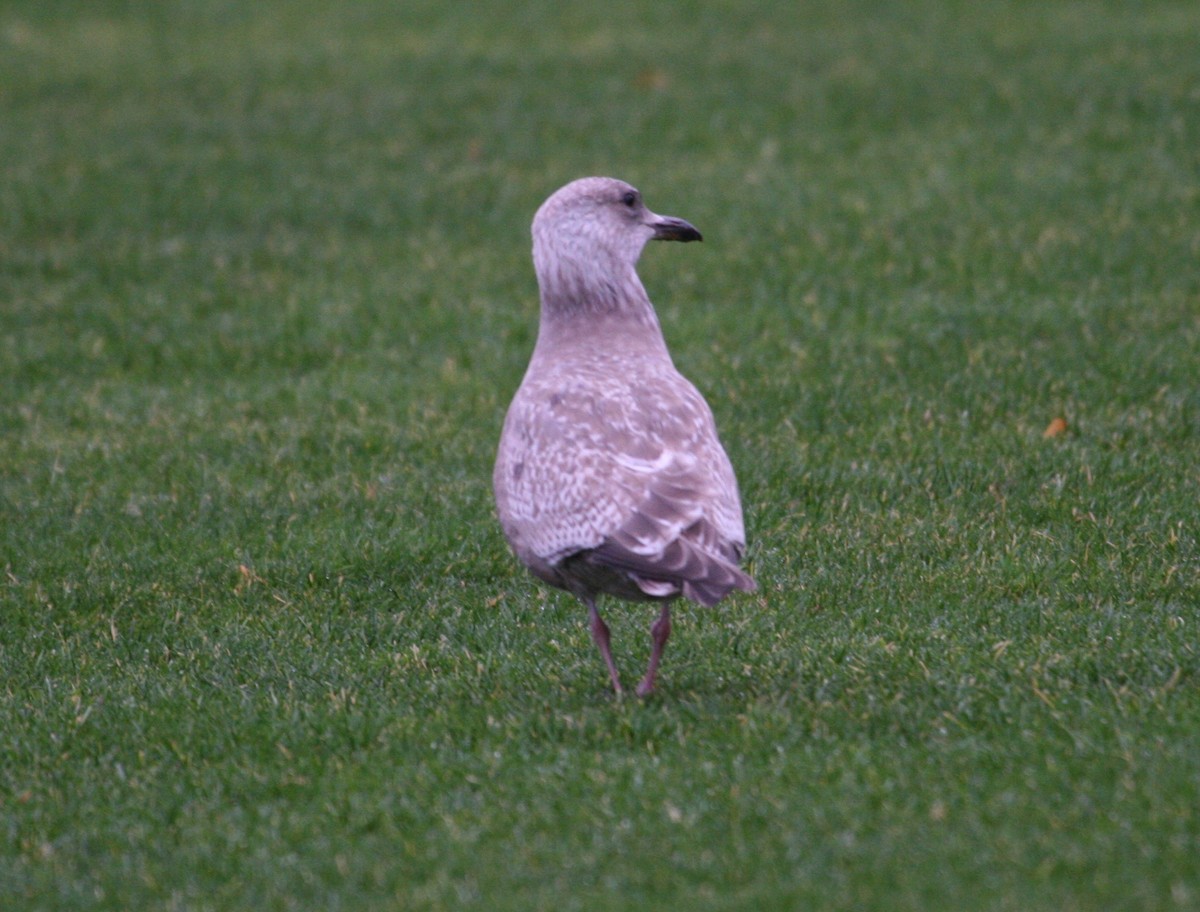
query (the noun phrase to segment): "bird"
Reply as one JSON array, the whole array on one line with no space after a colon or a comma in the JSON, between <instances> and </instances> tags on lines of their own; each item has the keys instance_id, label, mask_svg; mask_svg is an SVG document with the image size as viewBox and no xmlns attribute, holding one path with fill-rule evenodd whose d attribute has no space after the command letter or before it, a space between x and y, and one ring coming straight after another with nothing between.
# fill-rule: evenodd
<instances>
[{"instance_id":1,"label":"bird","mask_svg":"<svg viewBox=\"0 0 1200 912\"><path fill-rule=\"evenodd\" d=\"M608 628L596 605L601 594L629 601L662 603L659 615L651 625L651 659L636 692L643 698L654 691L660 662L671 631L671 602L679 597L710 607L734 590L753 591L757 583L739 566L747 544L735 471L718 438L712 411L699 391L674 367L654 308L635 268L648 240L701 241L702 235L689 221L650 212L637 188L612 177L585 177L564 185L543 202L532 221L532 255L540 293L538 334L529 365L505 416L492 477L498 520L515 556L534 576L577 597L588 608L591 631L618 698L623 692Z\"/></svg>"}]
</instances>

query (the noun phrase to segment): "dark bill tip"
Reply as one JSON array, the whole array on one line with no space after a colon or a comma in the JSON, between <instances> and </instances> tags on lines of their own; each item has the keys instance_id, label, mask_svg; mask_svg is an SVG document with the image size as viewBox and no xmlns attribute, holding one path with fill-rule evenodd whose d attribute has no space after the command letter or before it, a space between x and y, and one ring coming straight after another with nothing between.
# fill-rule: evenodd
<instances>
[{"instance_id":1,"label":"dark bill tip","mask_svg":"<svg viewBox=\"0 0 1200 912\"><path fill-rule=\"evenodd\" d=\"M686 242L691 241L702 241L702 235L695 227L685 220L673 217L659 217L652 225L654 231L653 240L669 240Z\"/></svg>"}]
</instances>

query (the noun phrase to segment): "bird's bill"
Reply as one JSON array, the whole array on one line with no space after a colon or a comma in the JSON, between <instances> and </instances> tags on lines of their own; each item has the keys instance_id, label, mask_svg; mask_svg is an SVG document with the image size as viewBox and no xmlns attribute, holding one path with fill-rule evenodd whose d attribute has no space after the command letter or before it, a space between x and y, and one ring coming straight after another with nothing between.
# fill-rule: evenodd
<instances>
[{"instance_id":1,"label":"bird's bill","mask_svg":"<svg viewBox=\"0 0 1200 912\"><path fill-rule=\"evenodd\" d=\"M669 240L685 242L702 240L702 235L696 228L684 219L666 216L655 216L649 225L654 229L653 240Z\"/></svg>"}]
</instances>

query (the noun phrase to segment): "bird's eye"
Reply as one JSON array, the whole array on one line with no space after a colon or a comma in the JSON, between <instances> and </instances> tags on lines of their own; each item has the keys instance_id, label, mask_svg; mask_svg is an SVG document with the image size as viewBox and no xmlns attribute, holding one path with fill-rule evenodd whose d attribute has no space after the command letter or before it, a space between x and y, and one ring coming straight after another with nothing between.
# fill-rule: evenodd
<instances>
[{"instance_id":1,"label":"bird's eye","mask_svg":"<svg viewBox=\"0 0 1200 912\"><path fill-rule=\"evenodd\" d=\"M623 193L622 200L623 204L631 208L637 203L637 195L635 191L630 190Z\"/></svg>"}]
</instances>

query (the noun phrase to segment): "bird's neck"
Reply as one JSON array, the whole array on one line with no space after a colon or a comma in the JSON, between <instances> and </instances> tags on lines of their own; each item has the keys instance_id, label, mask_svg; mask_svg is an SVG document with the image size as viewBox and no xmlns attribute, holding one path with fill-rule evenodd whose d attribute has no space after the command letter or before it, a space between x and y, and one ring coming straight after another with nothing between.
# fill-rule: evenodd
<instances>
[{"instance_id":1,"label":"bird's neck","mask_svg":"<svg viewBox=\"0 0 1200 912\"><path fill-rule=\"evenodd\" d=\"M553 351L560 357L568 350L617 349L629 352L640 351L656 355L666 355L667 349L656 313L636 273L631 272L632 279L617 286L597 285L593 279L588 285L588 293L582 296L569 286L541 286L541 311L536 350Z\"/></svg>"},{"instance_id":2,"label":"bird's neck","mask_svg":"<svg viewBox=\"0 0 1200 912\"><path fill-rule=\"evenodd\" d=\"M626 323L632 327L651 328L657 332L659 324L652 305L634 266L627 263L576 262L569 254L559 256L550 263L539 264L538 277L541 302L541 325L584 326L599 321L618 324Z\"/></svg>"},{"instance_id":3,"label":"bird's neck","mask_svg":"<svg viewBox=\"0 0 1200 912\"><path fill-rule=\"evenodd\" d=\"M582 256L571 247L557 248L550 255L535 246L535 262L544 315L548 312L553 314L578 312L595 315L608 314L621 311L639 313L652 309L648 296L636 272L635 264L613 257L607 257L593 250Z\"/></svg>"}]
</instances>

